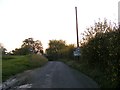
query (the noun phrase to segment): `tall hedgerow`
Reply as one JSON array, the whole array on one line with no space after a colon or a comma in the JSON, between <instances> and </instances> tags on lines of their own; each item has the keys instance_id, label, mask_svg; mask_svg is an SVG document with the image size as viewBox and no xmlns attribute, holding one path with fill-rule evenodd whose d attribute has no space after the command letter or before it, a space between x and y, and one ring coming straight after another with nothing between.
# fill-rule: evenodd
<instances>
[{"instance_id":1,"label":"tall hedgerow","mask_svg":"<svg viewBox=\"0 0 120 90\"><path fill-rule=\"evenodd\" d=\"M105 20L102 22L100 21L94 25L94 26L88 29L83 34L83 38L81 43L82 51L82 59L86 61L86 63L90 65L93 68L98 68L103 72L104 72L106 80L108 80L112 83L109 83L113 86L111 87L120 87L120 56L120 32L118 28L114 23L114 25L107 22L107 20Z\"/></svg>"}]
</instances>

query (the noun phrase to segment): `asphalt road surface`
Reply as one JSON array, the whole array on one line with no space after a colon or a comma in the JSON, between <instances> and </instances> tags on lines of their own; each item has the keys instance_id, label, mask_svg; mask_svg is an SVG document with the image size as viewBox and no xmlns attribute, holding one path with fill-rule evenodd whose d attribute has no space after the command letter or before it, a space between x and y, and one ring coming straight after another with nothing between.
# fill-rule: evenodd
<instances>
[{"instance_id":1,"label":"asphalt road surface","mask_svg":"<svg viewBox=\"0 0 120 90\"><path fill-rule=\"evenodd\" d=\"M55 61L49 61L46 65L40 68L35 69L26 74L27 76L26 80L23 85L20 85L16 87L18 88L98 88L98 86L95 81L94 81L85 75L69 67L65 64L63 62Z\"/></svg>"}]
</instances>

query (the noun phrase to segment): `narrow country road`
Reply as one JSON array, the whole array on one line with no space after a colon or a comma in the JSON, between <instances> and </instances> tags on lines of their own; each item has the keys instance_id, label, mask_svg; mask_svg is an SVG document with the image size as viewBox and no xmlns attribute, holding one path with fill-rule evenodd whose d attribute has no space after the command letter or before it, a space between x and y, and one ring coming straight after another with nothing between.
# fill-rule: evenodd
<instances>
[{"instance_id":1,"label":"narrow country road","mask_svg":"<svg viewBox=\"0 0 120 90\"><path fill-rule=\"evenodd\" d=\"M31 87L28 88L98 88L98 86L93 80L81 73L69 67L65 64L61 62L57 61L49 61L46 65L41 68L39 68L35 69L25 75L27 75L27 78L25 82L24 81L24 85L18 86L16 87L22 88L22 87L24 88L25 87L26 89L27 85Z\"/></svg>"}]
</instances>

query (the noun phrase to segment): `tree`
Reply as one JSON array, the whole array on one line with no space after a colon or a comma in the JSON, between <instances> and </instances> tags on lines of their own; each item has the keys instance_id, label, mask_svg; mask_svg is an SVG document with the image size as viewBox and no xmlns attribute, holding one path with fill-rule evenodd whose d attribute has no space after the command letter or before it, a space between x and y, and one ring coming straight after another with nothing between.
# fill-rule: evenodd
<instances>
[{"instance_id":1,"label":"tree","mask_svg":"<svg viewBox=\"0 0 120 90\"><path fill-rule=\"evenodd\" d=\"M112 25L113 24L108 24L107 19L105 19L102 23L102 20L101 22L99 18L99 22L96 22L95 25L89 28L88 27L86 31L83 31L85 32L81 34L83 37L81 41L80 40L81 44L81 45L85 45L86 44L91 40L95 38L95 36L99 36L97 37L101 36L105 33L111 32L112 31L116 31L117 29L117 27L115 23ZM110 23L111 23L111 22L110 21ZM114 25L114 26L113 27L113 25Z\"/></svg>"},{"instance_id":2,"label":"tree","mask_svg":"<svg viewBox=\"0 0 120 90\"><path fill-rule=\"evenodd\" d=\"M39 53L43 54L43 49L41 41L37 40L34 42L34 48L35 52L41 52Z\"/></svg>"},{"instance_id":3,"label":"tree","mask_svg":"<svg viewBox=\"0 0 120 90\"><path fill-rule=\"evenodd\" d=\"M2 55L2 53L3 47L1 43L0 44L0 55Z\"/></svg>"},{"instance_id":4,"label":"tree","mask_svg":"<svg viewBox=\"0 0 120 90\"><path fill-rule=\"evenodd\" d=\"M30 51L34 52L34 44L35 40L34 42L33 38L29 38L24 40L22 46L21 44L21 48L27 48L30 53Z\"/></svg>"},{"instance_id":5,"label":"tree","mask_svg":"<svg viewBox=\"0 0 120 90\"><path fill-rule=\"evenodd\" d=\"M61 58L65 58L66 60L66 58L73 59L74 55L73 57L73 51L75 47L73 44L67 45L66 45L65 41L61 40L50 40L49 43L49 48L47 49L46 50L49 60L56 60Z\"/></svg>"},{"instance_id":6,"label":"tree","mask_svg":"<svg viewBox=\"0 0 120 90\"><path fill-rule=\"evenodd\" d=\"M22 48L26 48L25 47L27 48L34 53L41 52L39 53L43 54L43 49L41 41L38 40L34 41L33 38L30 38L26 39L23 41Z\"/></svg>"},{"instance_id":7,"label":"tree","mask_svg":"<svg viewBox=\"0 0 120 90\"><path fill-rule=\"evenodd\" d=\"M58 59L62 54L62 48L63 50L66 46L66 45L65 41L61 40L50 40L49 43L49 48L47 49L46 50L48 56L52 59Z\"/></svg>"},{"instance_id":8,"label":"tree","mask_svg":"<svg viewBox=\"0 0 120 90\"><path fill-rule=\"evenodd\" d=\"M43 49L41 41L38 40L34 41L33 38L29 38L24 40L22 46L21 44L21 48L17 49L16 47L16 49L12 51L14 55L26 55L32 53L36 53L41 52L39 53L43 54Z\"/></svg>"},{"instance_id":9,"label":"tree","mask_svg":"<svg viewBox=\"0 0 120 90\"><path fill-rule=\"evenodd\" d=\"M61 58L73 59L74 57L73 52L75 48L75 45L73 44L69 44L71 45L66 45L66 47L61 50L62 54L62 57Z\"/></svg>"},{"instance_id":10,"label":"tree","mask_svg":"<svg viewBox=\"0 0 120 90\"><path fill-rule=\"evenodd\" d=\"M7 50L8 49L4 48L4 47L0 42L0 53L3 55L5 55Z\"/></svg>"}]
</instances>

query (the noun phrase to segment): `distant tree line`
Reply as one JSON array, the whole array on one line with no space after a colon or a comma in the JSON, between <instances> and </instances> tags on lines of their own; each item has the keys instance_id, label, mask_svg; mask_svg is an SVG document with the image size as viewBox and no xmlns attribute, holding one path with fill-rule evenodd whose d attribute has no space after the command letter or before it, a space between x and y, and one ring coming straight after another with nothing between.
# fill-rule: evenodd
<instances>
[{"instance_id":1,"label":"distant tree line","mask_svg":"<svg viewBox=\"0 0 120 90\"><path fill-rule=\"evenodd\" d=\"M8 53L6 48L4 48L4 47L0 42L0 51L2 55L2 56L11 55L26 55L34 53L37 54L37 53L41 54L45 53L43 51L43 47L41 41L37 40L35 40L32 38L28 38L24 40L20 48L16 48L16 49L9 52Z\"/></svg>"}]
</instances>

